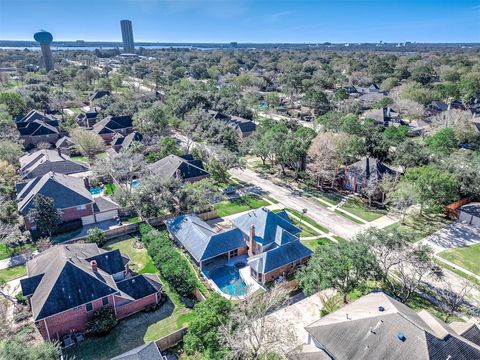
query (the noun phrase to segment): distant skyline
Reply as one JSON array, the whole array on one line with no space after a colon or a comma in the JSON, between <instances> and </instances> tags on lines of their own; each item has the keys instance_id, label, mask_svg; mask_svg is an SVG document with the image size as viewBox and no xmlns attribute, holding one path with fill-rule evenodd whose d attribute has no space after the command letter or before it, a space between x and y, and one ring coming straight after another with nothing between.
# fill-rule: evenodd
<instances>
[{"instance_id":1,"label":"distant skyline","mask_svg":"<svg viewBox=\"0 0 480 360\"><path fill-rule=\"evenodd\" d=\"M480 0L454 0L450 1L434 0L296 0L81 0L0 0L0 40L33 40L33 34L42 28L51 32L56 40L114 41L121 42L120 19L130 19L133 24L135 42L189 42L206 43L210 42L225 43L232 42L269 43L273 42L298 43L315 43L330 42L337 43L378 42L480 42Z\"/></svg>"}]
</instances>

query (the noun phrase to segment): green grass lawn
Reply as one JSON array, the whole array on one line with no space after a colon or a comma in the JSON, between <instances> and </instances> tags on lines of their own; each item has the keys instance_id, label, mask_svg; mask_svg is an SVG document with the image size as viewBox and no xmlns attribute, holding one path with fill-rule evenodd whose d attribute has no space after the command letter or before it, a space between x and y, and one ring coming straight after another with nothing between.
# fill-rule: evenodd
<instances>
[{"instance_id":1,"label":"green grass lawn","mask_svg":"<svg viewBox=\"0 0 480 360\"><path fill-rule=\"evenodd\" d=\"M339 242L347 242L347 240L342 237L337 235L333 235L334 238Z\"/></svg>"},{"instance_id":2,"label":"green grass lawn","mask_svg":"<svg viewBox=\"0 0 480 360\"><path fill-rule=\"evenodd\" d=\"M297 217L302 219L303 221L308 223L313 226L318 230L323 233L329 233L329 230L317 223L312 219L308 217L308 214L303 216L303 218L301 213L295 210L288 208L287 207L286 211L292 214Z\"/></svg>"},{"instance_id":3,"label":"green grass lawn","mask_svg":"<svg viewBox=\"0 0 480 360\"><path fill-rule=\"evenodd\" d=\"M335 213L336 213L341 216L355 223L360 224L364 224L363 222L357 219L352 217L347 214L342 212L337 209L336 208Z\"/></svg>"},{"instance_id":4,"label":"green grass lawn","mask_svg":"<svg viewBox=\"0 0 480 360\"><path fill-rule=\"evenodd\" d=\"M442 214L427 214L429 215L418 216L407 216L405 219L405 225L398 222L388 226L384 229L396 229L402 233L406 233L411 235L414 242L418 241L435 232L451 223L451 221Z\"/></svg>"},{"instance_id":5,"label":"green grass lawn","mask_svg":"<svg viewBox=\"0 0 480 360\"><path fill-rule=\"evenodd\" d=\"M106 184L105 187L105 195L108 196L112 196L116 189L116 184L112 183L113 184Z\"/></svg>"},{"instance_id":6,"label":"green grass lawn","mask_svg":"<svg viewBox=\"0 0 480 360\"><path fill-rule=\"evenodd\" d=\"M442 252L437 255L468 270L477 275L480 275L480 244L476 244L471 246L466 247L447 250Z\"/></svg>"},{"instance_id":7,"label":"green grass lawn","mask_svg":"<svg viewBox=\"0 0 480 360\"><path fill-rule=\"evenodd\" d=\"M77 161L79 161L89 164L89 160L84 156L71 156L71 159Z\"/></svg>"},{"instance_id":8,"label":"green grass lawn","mask_svg":"<svg viewBox=\"0 0 480 360\"><path fill-rule=\"evenodd\" d=\"M0 260L6 259L6 258L17 255L27 252L36 250L36 245L32 243L28 243L21 245L12 247L8 247L4 244L0 244Z\"/></svg>"},{"instance_id":9,"label":"green grass lawn","mask_svg":"<svg viewBox=\"0 0 480 360\"><path fill-rule=\"evenodd\" d=\"M313 240L301 240L301 243L309 248L314 251L317 247L327 245L331 243L331 240L325 237L321 237Z\"/></svg>"},{"instance_id":10,"label":"green grass lawn","mask_svg":"<svg viewBox=\"0 0 480 360\"><path fill-rule=\"evenodd\" d=\"M223 217L242 212L270 205L268 202L256 196L252 195L247 195L236 199L225 201L220 202L214 205L214 207L217 211L217 215L220 217Z\"/></svg>"},{"instance_id":11,"label":"green grass lawn","mask_svg":"<svg viewBox=\"0 0 480 360\"><path fill-rule=\"evenodd\" d=\"M104 247L109 250L113 250L118 249L121 253L129 256L130 260L129 267L134 271L140 273L156 273L158 272L146 250L143 246L139 247L137 241L136 237L125 237L127 238L116 239L108 242Z\"/></svg>"},{"instance_id":12,"label":"green grass lawn","mask_svg":"<svg viewBox=\"0 0 480 360\"><path fill-rule=\"evenodd\" d=\"M376 210L368 209L367 205L363 203L362 199L354 198L349 198L345 204L341 206L342 209L364 220L369 222L377 219L385 215L388 212L385 210Z\"/></svg>"},{"instance_id":13,"label":"green grass lawn","mask_svg":"<svg viewBox=\"0 0 480 360\"><path fill-rule=\"evenodd\" d=\"M25 265L20 265L13 267L9 268L0 270L0 283L3 282L7 282L27 275L27 270Z\"/></svg>"}]
</instances>

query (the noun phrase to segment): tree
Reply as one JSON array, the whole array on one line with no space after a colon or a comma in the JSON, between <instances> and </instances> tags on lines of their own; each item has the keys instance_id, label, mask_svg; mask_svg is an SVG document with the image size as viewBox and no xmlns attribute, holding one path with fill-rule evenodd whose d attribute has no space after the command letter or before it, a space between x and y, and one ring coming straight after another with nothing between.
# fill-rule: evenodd
<instances>
[{"instance_id":1,"label":"tree","mask_svg":"<svg viewBox=\"0 0 480 360\"><path fill-rule=\"evenodd\" d=\"M471 142L471 140L475 138L476 134L474 124L471 120L471 114L469 111L465 111L454 109L450 109L452 110L442 112L436 115L432 119L432 124L431 126L435 129L441 129L448 128L453 130L455 137L459 143ZM451 133L447 135L451 138Z\"/></svg>"},{"instance_id":2,"label":"tree","mask_svg":"<svg viewBox=\"0 0 480 360\"><path fill-rule=\"evenodd\" d=\"M439 130L434 134L427 137L425 140L428 148L432 153L440 155L446 155L450 154L453 149L457 147L458 141L453 130L450 128L444 128Z\"/></svg>"},{"instance_id":3,"label":"tree","mask_svg":"<svg viewBox=\"0 0 480 360\"><path fill-rule=\"evenodd\" d=\"M101 247L106 243L106 239L105 234L101 229L97 228L90 228L87 233L86 242L90 243L94 243Z\"/></svg>"},{"instance_id":4,"label":"tree","mask_svg":"<svg viewBox=\"0 0 480 360\"><path fill-rule=\"evenodd\" d=\"M2 92L0 95L0 104L5 104L8 112L11 116L15 117L22 114L27 110L25 102L23 97L19 94L12 92Z\"/></svg>"},{"instance_id":5,"label":"tree","mask_svg":"<svg viewBox=\"0 0 480 360\"><path fill-rule=\"evenodd\" d=\"M19 164L19 159L20 157L23 153L22 146L19 144L10 140L4 139L6 140L0 140L0 160L4 160L13 165L15 165Z\"/></svg>"},{"instance_id":6,"label":"tree","mask_svg":"<svg viewBox=\"0 0 480 360\"><path fill-rule=\"evenodd\" d=\"M71 134L71 138L79 152L85 156L90 159L94 159L96 154L100 153L104 148L104 142L102 138L97 134L91 131L80 129L74 129Z\"/></svg>"},{"instance_id":7,"label":"tree","mask_svg":"<svg viewBox=\"0 0 480 360\"><path fill-rule=\"evenodd\" d=\"M168 126L168 119L163 107L156 105L151 106L151 107L141 111L134 116L134 125L140 132L150 134L163 134L166 130Z\"/></svg>"},{"instance_id":8,"label":"tree","mask_svg":"<svg viewBox=\"0 0 480 360\"><path fill-rule=\"evenodd\" d=\"M430 65L426 64L421 64L412 69L411 74L411 79L423 85L425 85L431 82L435 75L433 68Z\"/></svg>"},{"instance_id":9,"label":"tree","mask_svg":"<svg viewBox=\"0 0 480 360\"><path fill-rule=\"evenodd\" d=\"M173 137L169 137L165 136L166 137L161 137L158 143L158 150L148 153L145 158L146 158L147 162L154 162L159 160L169 155L181 155L181 151L177 144L177 140Z\"/></svg>"},{"instance_id":10,"label":"tree","mask_svg":"<svg viewBox=\"0 0 480 360\"><path fill-rule=\"evenodd\" d=\"M309 161L306 169L317 179L317 185L321 187L323 186L324 181L334 182L338 173L338 170L341 163L336 140L340 135L329 132L319 133L312 142L311 146L308 150L308 155Z\"/></svg>"},{"instance_id":11,"label":"tree","mask_svg":"<svg viewBox=\"0 0 480 360\"><path fill-rule=\"evenodd\" d=\"M220 333L224 344L229 350L225 357L227 359L243 360L276 359L288 359L289 351L299 345L299 340L293 330L293 326L286 326L284 320L280 324L267 316L276 309L285 304L288 297L288 289L279 286L275 286L267 292L259 294L251 294L247 295L246 299L238 304L231 313L228 322L221 327Z\"/></svg>"},{"instance_id":12,"label":"tree","mask_svg":"<svg viewBox=\"0 0 480 360\"><path fill-rule=\"evenodd\" d=\"M419 197L418 190L414 184L401 181L396 186L394 189L389 195L387 199L387 204L391 205L393 210L395 210L401 213L401 224L405 224L405 218L407 209L411 206L415 204L419 203Z\"/></svg>"},{"instance_id":13,"label":"tree","mask_svg":"<svg viewBox=\"0 0 480 360\"><path fill-rule=\"evenodd\" d=\"M314 116L320 116L326 114L330 109L330 105L327 97L324 92L317 90L312 89L307 92L305 96L304 101L306 105L313 109Z\"/></svg>"},{"instance_id":14,"label":"tree","mask_svg":"<svg viewBox=\"0 0 480 360\"><path fill-rule=\"evenodd\" d=\"M455 289L451 281L445 279L442 282L442 287L438 291L442 301L443 307L446 313L443 321L448 322L449 318L454 315L464 307L466 306L466 299L471 292L472 287L466 279L460 286L459 290Z\"/></svg>"},{"instance_id":15,"label":"tree","mask_svg":"<svg viewBox=\"0 0 480 360\"><path fill-rule=\"evenodd\" d=\"M30 345L26 346L26 341L24 337L20 335L9 338L2 343L2 347L0 347L0 359L17 360L58 360L59 344L46 341L48 342L43 342L37 345Z\"/></svg>"},{"instance_id":16,"label":"tree","mask_svg":"<svg viewBox=\"0 0 480 360\"><path fill-rule=\"evenodd\" d=\"M378 264L374 255L370 250L367 244L356 241L351 241L319 247L312 256L307 266L300 269L297 273L297 279L301 288L308 294L312 294L317 291L329 288L335 289L342 293L344 303L347 303L347 294L369 278L376 277L378 273Z\"/></svg>"},{"instance_id":17,"label":"tree","mask_svg":"<svg viewBox=\"0 0 480 360\"><path fill-rule=\"evenodd\" d=\"M193 312L193 319L189 326L188 331L184 339L184 350L189 355L193 355L200 352L204 358L213 359L223 359L227 351L222 343L221 335L219 331L220 327L226 324L233 307L230 301L217 294L213 294L205 300L195 305Z\"/></svg>"},{"instance_id":18,"label":"tree","mask_svg":"<svg viewBox=\"0 0 480 360\"><path fill-rule=\"evenodd\" d=\"M399 144L396 148L394 153L393 160L393 164L402 166L403 170L405 171L409 168L417 166L425 165L428 161L427 153L422 145L417 142L407 139Z\"/></svg>"},{"instance_id":19,"label":"tree","mask_svg":"<svg viewBox=\"0 0 480 360\"><path fill-rule=\"evenodd\" d=\"M89 334L96 336L103 336L108 334L118 323L115 312L112 307L105 307L95 311L92 318L87 322L87 330Z\"/></svg>"},{"instance_id":20,"label":"tree","mask_svg":"<svg viewBox=\"0 0 480 360\"><path fill-rule=\"evenodd\" d=\"M50 238L54 233L58 226L62 220L62 211L56 208L54 201L51 197L48 197L41 194L37 194L34 199L33 206L30 210L27 215L28 220L35 224L37 228L41 234L47 234Z\"/></svg>"},{"instance_id":21,"label":"tree","mask_svg":"<svg viewBox=\"0 0 480 360\"><path fill-rule=\"evenodd\" d=\"M426 166L412 168L407 170L404 177L401 182L406 182L412 185L420 204L420 215L425 206L434 208L438 206L456 200L459 186L457 179L452 175L433 165L428 165Z\"/></svg>"},{"instance_id":22,"label":"tree","mask_svg":"<svg viewBox=\"0 0 480 360\"><path fill-rule=\"evenodd\" d=\"M210 158L208 165L208 169L213 179L218 182L222 183L227 181L229 177L228 170L240 166L239 156L231 151L221 147L217 147Z\"/></svg>"},{"instance_id":23,"label":"tree","mask_svg":"<svg viewBox=\"0 0 480 360\"><path fill-rule=\"evenodd\" d=\"M277 92L269 92L265 94L265 100L269 108L273 108L279 105L280 103L280 98Z\"/></svg>"}]
</instances>

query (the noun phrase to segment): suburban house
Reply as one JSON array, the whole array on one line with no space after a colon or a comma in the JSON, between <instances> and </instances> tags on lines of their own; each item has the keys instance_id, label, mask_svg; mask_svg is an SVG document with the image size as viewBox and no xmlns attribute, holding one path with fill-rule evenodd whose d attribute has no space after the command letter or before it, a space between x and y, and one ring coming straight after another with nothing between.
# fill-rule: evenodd
<instances>
[{"instance_id":1,"label":"suburban house","mask_svg":"<svg viewBox=\"0 0 480 360\"><path fill-rule=\"evenodd\" d=\"M362 118L366 119L370 119L374 120L377 124L382 125L386 127L392 125L402 125L402 120L399 114L394 110L390 107L383 107L385 108L372 110L368 111L363 114Z\"/></svg>"},{"instance_id":2,"label":"suburban house","mask_svg":"<svg viewBox=\"0 0 480 360\"><path fill-rule=\"evenodd\" d=\"M111 148L108 148L106 151L112 155L118 154L121 150L126 150L135 142L139 142L143 140L143 135L136 131L134 131L129 134L125 136L119 133L114 136L111 142Z\"/></svg>"},{"instance_id":3,"label":"suburban house","mask_svg":"<svg viewBox=\"0 0 480 360\"><path fill-rule=\"evenodd\" d=\"M202 160L194 160L192 155L188 154L182 156L170 155L147 166L148 170L154 175L164 179L175 178L185 181L192 182L198 181L209 176L209 173L204 169Z\"/></svg>"},{"instance_id":4,"label":"suburban house","mask_svg":"<svg viewBox=\"0 0 480 360\"><path fill-rule=\"evenodd\" d=\"M211 110L207 112L215 119L224 122L235 130L241 139L245 138L253 134L256 129L255 123L251 120L235 116L231 116L220 113L219 112Z\"/></svg>"},{"instance_id":5,"label":"suburban house","mask_svg":"<svg viewBox=\"0 0 480 360\"><path fill-rule=\"evenodd\" d=\"M93 127L96 123L97 122L98 112L94 110L91 110L77 115L76 120L78 126L81 127L89 129Z\"/></svg>"},{"instance_id":6,"label":"suburban house","mask_svg":"<svg viewBox=\"0 0 480 360\"><path fill-rule=\"evenodd\" d=\"M301 243L299 239L301 229L295 226L285 211L276 213L265 208L259 208L238 217L232 220L233 225L242 232L247 243L248 249L248 264L251 269L251 274L254 279L261 284L274 280L281 276L287 276L291 274L301 265L306 263L313 252Z\"/></svg>"},{"instance_id":7,"label":"suburban house","mask_svg":"<svg viewBox=\"0 0 480 360\"><path fill-rule=\"evenodd\" d=\"M118 217L118 210L119 206L106 198L100 197L93 198L91 194L84 184L84 180L80 178L53 172L49 172L42 176L34 178L26 182L16 183L18 210L24 218L27 229L32 230L36 230L36 226L28 217L29 211L33 208L35 197L39 194L53 199L56 208L62 212L61 218L62 222L68 222L77 220L81 220L82 225L90 224Z\"/></svg>"},{"instance_id":8,"label":"suburban house","mask_svg":"<svg viewBox=\"0 0 480 360\"><path fill-rule=\"evenodd\" d=\"M174 240L187 250L201 270L207 274L209 270L219 265L226 264L229 260L244 257L250 269L250 276L261 285L281 277L291 275L300 265L305 264L313 252L303 245L299 240L300 229L293 224L285 211L275 213L265 208L259 208L232 220L233 228L217 232L205 222L195 215L180 215L165 222L168 230Z\"/></svg>"},{"instance_id":9,"label":"suburban house","mask_svg":"<svg viewBox=\"0 0 480 360\"><path fill-rule=\"evenodd\" d=\"M75 144L71 138L67 136L64 136L58 140L55 144L55 147L60 150L61 153L70 155L78 152Z\"/></svg>"},{"instance_id":10,"label":"suburban house","mask_svg":"<svg viewBox=\"0 0 480 360\"><path fill-rule=\"evenodd\" d=\"M39 150L23 156L19 159L20 163L20 176L21 180L27 180L42 176L50 172L53 172L66 175L85 172L90 170L87 164L72 160L69 156L61 153L59 149L53 150L46 149L42 150Z\"/></svg>"},{"instance_id":11,"label":"suburban house","mask_svg":"<svg viewBox=\"0 0 480 360\"><path fill-rule=\"evenodd\" d=\"M168 230L177 244L186 249L194 260L197 266L202 270L211 263L224 259L225 260L247 253L247 245L244 239L242 232L236 228L221 232L215 232L210 225L194 214L187 214L178 216L165 222Z\"/></svg>"},{"instance_id":12,"label":"suburban house","mask_svg":"<svg viewBox=\"0 0 480 360\"><path fill-rule=\"evenodd\" d=\"M458 209L459 213L459 215L458 219L471 225L480 227L480 203L476 202L473 202L462 206Z\"/></svg>"},{"instance_id":13,"label":"suburban house","mask_svg":"<svg viewBox=\"0 0 480 360\"><path fill-rule=\"evenodd\" d=\"M162 355L154 341L149 343L139 346L133 349L111 359L112 360L164 360L167 358Z\"/></svg>"},{"instance_id":14,"label":"suburban house","mask_svg":"<svg viewBox=\"0 0 480 360\"><path fill-rule=\"evenodd\" d=\"M104 90L97 90L89 96L89 103L91 103L96 100L98 100L106 96L110 96L111 95L110 91Z\"/></svg>"},{"instance_id":15,"label":"suburban house","mask_svg":"<svg viewBox=\"0 0 480 360\"><path fill-rule=\"evenodd\" d=\"M58 120L48 115L45 115L36 110L33 110L23 117L17 119L16 124L17 130L19 131L20 135L24 142L24 146L28 148L39 144L40 143L48 143L54 145L60 137Z\"/></svg>"},{"instance_id":16,"label":"suburban house","mask_svg":"<svg viewBox=\"0 0 480 360\"><path fill-rule=\"evenodd\" d=\"M397 176L397 172L375 158L366 157L346 167L342 173L340 180L342 187L353 192L362 193L364 188L372 184L372 182L375 184L379 182L384 176L388 175L393 176Z\"/></svg>"},{"instance_id":17,"label":"suburban house","mask_svg":"<svg viewBox=\"0 0 480 360\"><path fill-rule=\"evenodd\" d=\"M33 316L36 325L45 340L61 340L64 335L74 332L85 332L88 320L93 316L95 311L105 307L113 308L118 320L148 308L156 306L161 300L162 284L156 275L150 274L136 275L131 273L128 266L129 258L121 254L118 249L109 251L101 249L95 244L70 244L68 245L57 245L43 252L27 262L28 277L20 281L23 294L28 300Z\"/></svg>"},{"instance_id":18,"label":"suburban house","mask_svg":"<svg viewBox=\"0 0 480 360\"><path fill-rule=\"evenodd\" d=\"M448 359L463 360L480 359L480 346L478 325L466 323L453 323L449 325L438 319L425 310L417 312L381 292L375 292L364 296L336 311L323 317L305 328L308 333L308 344L304 345L300 355L294 354L293 359L336 359L340 360L355 359L361 360L366 359L444 360Z\"/></svg>"},{"instance_id":19,"label":"suburban house","mask_svg":"<svg viewBox=\"0 0 480 360\"><path fill-rule=\"evenodd\" d=\"M427 111L434 115L435 114L449 110L449 106L447 103L439 101L433 101L427 105L426 106Z\"/></svg>"},{"instance_id":20,"label":"suburban house","mask_svg":"<svg viewBox=\"0 0 480 360\"><path fill-rule=\"evenodd\" d=\"M114 136L118 133L125 136L133 132L133 122L131 116L109 116L98 122L94 125L92 131L101 136L104 141L108 144L110 144Z\"/></svg>"}]
</instances>

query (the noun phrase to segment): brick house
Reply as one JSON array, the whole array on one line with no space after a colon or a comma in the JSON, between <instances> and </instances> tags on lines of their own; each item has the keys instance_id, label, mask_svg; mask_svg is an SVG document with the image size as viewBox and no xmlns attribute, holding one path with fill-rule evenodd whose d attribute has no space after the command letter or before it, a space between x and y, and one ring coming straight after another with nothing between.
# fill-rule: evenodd
<instances>
[{"instance_id":1,"label":"brick house","mask_svg":"<svg viewBox=\"0 0 480 360\"><path fill-rule=\"evenodd\" d=\"M306 264L312 253L312 251L301 243L299 239L300 229L294 225L286 212L282 211L278 213L273 212L265 208L260 208L233 219L233 225L237 228L241 230L247 243L249 256L248 263L250 267L252 277L262 285L276 279L281 276L287 276L293 273L301 265Z\"/></svg>"},{"instance_id":2,"label":"brick house","mask_svg":"<svg viewBox=\"0 0 480 360\"><path fill-rule=\"evenodd\" d=\"M102 137L106 144L110 144L112 141L114 136L118 133L125 136L133 132L133 122L131 116L109 116L98 122L93 126L92 131Z\"/></svg>"},{"instance_id":3,"label":"brick house","mask_svg":"<svg viewBox=\"0 0 480 360\"><path fill-rule=\"evenodd\" d=\"M139 142L143 140L143 135L136 131L134 131L129 134L125 136L119 133L115 134L111 142L111 147L106 151L111 155L118 154L121 150L125 150L129 148L134 142Z\"/></svg>"},{"instance_id":4,"label":"brick house","mask_svg":"<svg viewBox=\"0 0 480 360\"><path fill-rule=\"evenodd\" d=\"M209 176L209 173L204 169L202 160L195 160L191 154L187 154L182 156L170 155L158 161L147 166L148 170L154 175L164 179L176 178L183 181L194 182L205 178Z\"/></svg>"},{"instance_id":5,"label":"brick house","mask_svg":"<svg viewBox=\"0 0 480 360\"><path fill-rule=\"evenodd\" d=\"M20 281L23 294L27 297L34 319L35 324L44 338L51 341L61 340L64 335L74 332L85 332L88 320L92 318L95 311L104 307L112 307L118 320L150 307L157 305L161 299L162 284L156 275L147 274L139 275L132 274L128 267L129 258L122 255L118 249L109 251L101 249L95 244L70 244L54 246L27 262L28 277Z\"/></svg>"},{"instance_id":6,"label":"brick house","mask_svg":"<svg viewBox=\"0 0 480 360\"><path fill-rule=\"evenodd\" d=\"M93 198L89 190L85 188L83 179L53 172L48 172L47 174L37 177L25 182L16 183L18 209L23 217L27 229L32 230L36 230L36 226L28 218L28 213L33 208L35 197L39 194L53 199L55 207L62 212L61 222L67 222L80 219L83 225L91 224L101 220L112 219L118 216L118 205L107 199L102 197Z\"/></svg>"},{"instance_id":7,"label":"brick house","mask_svg":"<svg viewBox=\"0 0 480 360\"><path fill-rule=\"evenodd\" d=\"M19 133L24 142L24 146L27 148L33 147L41 143L49 143L54 145L60 137L59 127L59 123L58 119L42 113L36 110L32 110L26 115L16 119L16 126Z\"/></svg>"},{"instance_id":8,"label":"brick house","mask_svg":"<svg viewBox=\"0 0 480 360\"><path fill-rule=\"evenodd\" d=\"M358 193L362 193L365 187L369 186L369 183L378 183L385 175L394 176L398 176L397 172L375 158L366 157L346 167L341 174L340 179L341 186L345 189Z\"/></svg>"},{"instance_id":9,"label":"brick house","mask_svg":"<svg viewBox=\"0 0 480 360\"><path fill-rule=\"evenodd\" d=\"M216 111L210 110L208 112L212 117L214 119L223 122L234 129L237 133L241 140L251 135L255 132L256 128L255 123L251 120L243 118L236 116L232 116L226 115Z\"/></svg>"}]
</instances>

